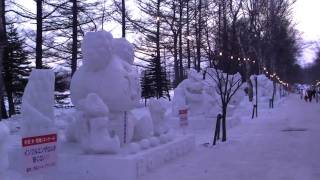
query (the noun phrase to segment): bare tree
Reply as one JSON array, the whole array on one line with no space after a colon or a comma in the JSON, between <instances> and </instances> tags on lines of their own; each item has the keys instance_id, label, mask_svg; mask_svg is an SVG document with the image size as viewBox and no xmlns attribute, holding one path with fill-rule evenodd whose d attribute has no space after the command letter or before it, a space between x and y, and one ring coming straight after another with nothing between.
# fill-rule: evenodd
<instances>
[{"instance_id":1,"label":"bare tree","mask_svg":"<svg viewBox=\"0 0 320 180\"><path fill-rule=\"evenodd\" d=\"M1 73L3 69L3 61L5 50L7 43L5 27L5 0L1 0L0 7L0 71ZM3 113L4 111L5 113L5 106L3 106L4 102L3 97L3 91L4 85L3 81L2 72L0 75L0 99L1 103L0 108L0 114L1 112L0 121L1 121Z\"/></svg>"},{"instance_id":2,"label":"bare tree","mask_svg":"<svg viewBox=\"0 0 320 180\"><path fill-rule=\"evenodd\" d=\"M227 114L228 106L232 98L243 84L240 74L231 74L228 71L224 72L218 69L217 65L217 61L215 64L214 62L214 68L210 68L206 69L206 74L215 84L216 85L214 90L217 92L220 97L222 121L222 141L226 141L227 139L227 124L226 126L227 120Z\"/></svg>"}]
</instances>

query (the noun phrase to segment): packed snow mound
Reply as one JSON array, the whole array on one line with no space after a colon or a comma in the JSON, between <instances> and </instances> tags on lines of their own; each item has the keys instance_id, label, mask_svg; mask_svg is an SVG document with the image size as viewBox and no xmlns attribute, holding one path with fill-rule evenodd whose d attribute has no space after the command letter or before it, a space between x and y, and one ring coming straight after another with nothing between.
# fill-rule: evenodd
<instances>
[{"instance_id":1,"label":"packed snow mound","mask_svg":"<svg viewBox=\"0 0 320 180\"><path fill-rule=\"evenodd\" d=\"M32 132L39 132L39 130L46 130L52 127L54 118L53 108L54 104L54 83L55 79L54 72L51 70L37 69L33 69L30 76L22 98L22 105L21 109L24 122L24 131L29 133Z\"/></svg>"},{"instance_id":2,"label":"packed snow mound","mask_svg":"<svg viewBox=\"0 0 320 180\"><path fill-rule=\"evenodd\" d=\"M100 31L96 32L90 32L85 35L82 45L82 51L84 55L83 60L83 65L75 73L71 81L71 99L74 105L78 108L80 100L85 98L90 93L94 93L98 95L109 108L111 112L119 112L128 111L136 106L139 102L141 92L139 82L138 73L133 69L132 65L134 56L133 51L133 46L125 39L114 39L110 33L105 31Z\"/></svg>"},{"instance_id":3,"label":"packed snow mound","mask_svg":"<svg viewBox=\"0 0 320 180\"><path fill-rule=\"evenodd\" d=\"M0 122L0 158L0 177L5 177L4 172L5 174L9 166L8 154L7 149L7 141L9 134L9 128L2 122Z\"/></svg>"},{"instance_id":4,"label":"packed snow mound","mask_svg":"<svg viewBox=\"0 0 320 180\"><path fill-rule=\"evenodd\" d=\"M109 114L109 110L107 106L103 102L97 94L91 93L85 98L79 101L79 109L77 113L77 119L70 125L68 130L67 135L68 140L80 142L84 151L87 153L117 153L120 149L120 141L118 136L109 133L109 120L108 116Z\"/></svg>"}]
</instances>

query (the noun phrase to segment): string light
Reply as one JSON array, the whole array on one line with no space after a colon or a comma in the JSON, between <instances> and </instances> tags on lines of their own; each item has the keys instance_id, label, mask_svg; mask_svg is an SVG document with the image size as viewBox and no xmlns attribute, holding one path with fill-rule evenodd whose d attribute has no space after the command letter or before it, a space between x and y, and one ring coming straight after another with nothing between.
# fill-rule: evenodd
<instances>
[{"instance_id":1,"label":"string light","mask_svg":"<svg viewBox=\"0 0 320 180\"><path fill-rule=\"evenodd\" d=\"M264 73L271 78L277 81L278 83L283 85L284 86L290 87L289 86L289 84L282 80L281 79L276 73L272 73L270 70L269 72L265 66L263 68ZM257 62L254 60L250 60L250 58L248 57L238 57L231 55L230 58L231 60L236 59L238 60L239 64L239 66L242 66L244 62L246 65L247 61L249 63L255 64ZM219 56L223 56L223 52L219 52ZM318 82L317 80L316 86L320 85L320 81Z\"/></svg>"}]
</instances>

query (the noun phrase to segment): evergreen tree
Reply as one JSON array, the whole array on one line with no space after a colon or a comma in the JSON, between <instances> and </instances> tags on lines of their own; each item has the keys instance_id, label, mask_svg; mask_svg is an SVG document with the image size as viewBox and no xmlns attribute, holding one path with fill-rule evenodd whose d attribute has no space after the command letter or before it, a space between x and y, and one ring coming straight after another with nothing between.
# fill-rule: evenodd
<instances>
[{"instance_id":1,"label":"evergreen tree","mask_svg":"<svg viewBox=\"0 0 320 180\"><path fill-rule=\"evenodd\" d=\"M147 79L148 84L147 85L151 86L150 89L151 93L149 94L157 98L166 97L168 97L170 101L169 89L170 83L170 82L167 78L165 68L162 67L161 62L160 60L157 60L157 57L153 57L152 59L151 57L149 64L147 68Z\"/></svg>"},{"instance_id":2,"label":"evergreen tree","mask_svg":"<svg viewBox=\"0 0 320 180\"><path fill-rule=\"evenodd\" d=\"M7 34L8 44L5 53L6 60L4 64L4 68L3 75L5 81L5 85L6 93L8 99L9 105L9 115L15 114L14 104L18 105L21 104L21 99L25 87L27 82L27 79L31 71L30 64L31 62L28 61L28 52L24 48L24 43L25 39L21 38L18 33L16 28L12 24L8 25Z\"/></svg>"},{"instance_id":3,"label":"evergreen tree","mask_svg":"<svg viewBox=\"0 0 320 180\"><path fill-rule=\"evenodd\" d=\"M144 75L141 78L141 97L145 99L145 106L146 104L147 99L155 96L154 91L152 79L150 77L150 71L146 70L144 70L142 74Z\"/></svg>"}]
</instances>

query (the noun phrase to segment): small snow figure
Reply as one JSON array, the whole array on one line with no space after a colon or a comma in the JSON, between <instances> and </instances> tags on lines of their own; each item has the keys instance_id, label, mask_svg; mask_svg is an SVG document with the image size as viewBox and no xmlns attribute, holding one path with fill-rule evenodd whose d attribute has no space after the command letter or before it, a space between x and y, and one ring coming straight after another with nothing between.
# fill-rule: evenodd
<instances>
[{"instance_id":1,"label":"small snow figure","mask_svg":"<svg viewBox=\"0 0 320 180\"><path fill-rule=\"evenodd\" d=\"M151 115L153 123L154 129L154 135L157 136L168 133L169 129L165 115L166 112L165 99L151 99L149 103L149 108Z\"/></svg>"},{"instance_id":2,"label":"small snow figure","mask_svg":"<svg viewBox=\"0 0 320 180\"><path fill-rule=\"evenodd\" d=\"M79 101L79 106L77 107L79 110L80 116L78 116L79 119L74 122L75 124L70 126L68 136L76 136L68 139L74 139L80 142L85 152L90 153L117 153L120 149L120 141L117 135L110 135L108 129L108 124L109 120L108 118L109 110L108 108L97 94L91 93L84 99ZM79 136L80 132L83 135Z\"/></svg>"}]
</instances>

